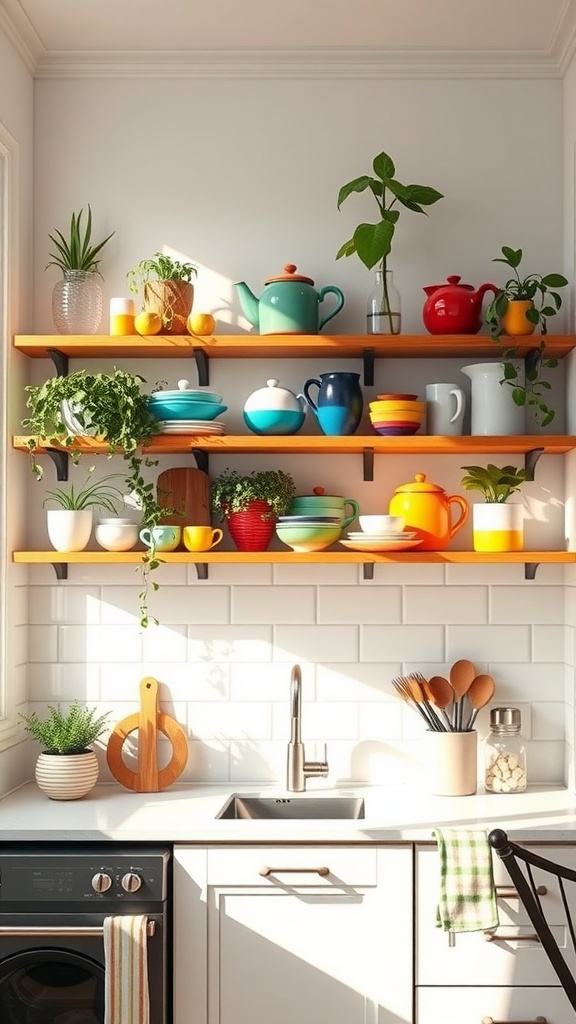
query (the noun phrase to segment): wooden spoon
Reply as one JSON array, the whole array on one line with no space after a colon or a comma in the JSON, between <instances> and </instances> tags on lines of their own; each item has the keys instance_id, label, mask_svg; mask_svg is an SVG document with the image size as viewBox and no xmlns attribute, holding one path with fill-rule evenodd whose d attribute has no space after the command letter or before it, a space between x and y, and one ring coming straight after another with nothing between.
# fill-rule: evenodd
<instances>
[{"instance_id":1,"label":"wooden spoon","mask_svg":"<svg viewBox=\"0 0 576 1024\"><path fill-rule=\"evenodd\" d=\"M466 727L466 731L471 731L474 725L478 712L491 700L495 690L495 681L490 675L482 674L475 677L470 686L467 696L472 708Z\"/></svg>"},{"instance_id":2,"label":"wooden spoon","mask_svg":"<svg viewBox=\"0 0 576 1024\"><path fill-rule=\"evenodd\" d=\"M433 676L428 680L421 684L425 696L429 703L438 707L446 724L448 732L452 730L452 724L445 708L454 701L454 691L452 685L446 678L438 676Z\"/></svg>"},{"instance_id":3,"label":"wooden spoon","mask_svg":"<svg viewBox=\"0 0 576 1024\"><path fill-rule=\"evenodd\" d=\"M466 659L460 659L453 664L450 670L450 682L454 691L454 703L452 723L455 731L462 731L463 704L463 699L471 685L476 675L476 670L472 662Z\"/></svg>"}]
</instances>

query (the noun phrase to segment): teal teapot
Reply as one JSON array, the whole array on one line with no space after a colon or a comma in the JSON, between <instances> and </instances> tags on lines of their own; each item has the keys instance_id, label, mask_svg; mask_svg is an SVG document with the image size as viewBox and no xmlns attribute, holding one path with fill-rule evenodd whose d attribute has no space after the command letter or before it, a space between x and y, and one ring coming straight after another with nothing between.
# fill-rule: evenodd
<instances>
[{"instance_id":1,"label":"teal teapot","mask_svg":"<svg viewBox=\"0 0 576 1024\"><path fill-rule=\"evenodd\" d=\"M344 306L344 296L341 290L334 286L326 286L318 292L314 287L314 280L296 273L297 265L289 264L284 267L285 274L267 279L262 295L258 299L244 282L237 282L235 286L237 290L242 311L252 326L256 327L261 335L272 334L298 334L313 335L318 333ZM324 317L320 318L320 305L327 294L334 294L337 300L336 307Z\"/></svg>"}]
</instances>

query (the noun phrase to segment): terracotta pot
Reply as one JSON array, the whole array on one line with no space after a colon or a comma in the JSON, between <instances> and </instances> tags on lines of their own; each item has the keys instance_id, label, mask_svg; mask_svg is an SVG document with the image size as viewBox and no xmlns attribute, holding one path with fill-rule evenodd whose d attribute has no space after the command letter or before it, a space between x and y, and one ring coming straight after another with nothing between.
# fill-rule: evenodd
<instances>
[{"instance_id":1,"label":"terracotta pot","mask_svg":"<svg viewBox=\"0 0 576 1024\"><path fill-rule=\"evenodd\" d=\"M158 313L163 319L162 334L188 334L187 321L192 309L194 293L194 288L191 283L183 281L150 281L144 285L144 305L145 311Z\"/></svg>"},{"instance_id":2,"label":"terracotta pot","mask_svg":"<svg viewBox=\"0 0 576 1024\"><path fill-rule=\"evenodd\" d=\"M507 336L524 336L533 334L535 330L536 325L527 321L525 313L534 306L531 300L510 300L502 317L502 326Z\"/></svg>"},{"instance_id":3,"label":"terracotta pot","mask_svg":"<svg viewBox=\"0 0 576 1024\"><path fill-rule=\"evenodd\" d=\"M263 551L267 550L275 531L276 518L273 514L270 518L263 518L263 514L270 513L270 507L267 502L260 500L253 500L245 511L241 512L230 513L226 518L227 525L232 539L237 549L241 551Z\"/></svg>"},{"instance_id":4,"label":"terracotta pot","mask_svg":"<svg viewBox=\"0 0 576 1024\"><path fill-rule=\"evenodd\" d=\"M38 787L51 799L58 800L69 800L82 798L93 788L97 781L99 773L99 766L95 752L91 750L76 754L59 754L44 752L39 755L35 771L35 776Z\"/></svg>"}]
</instances>

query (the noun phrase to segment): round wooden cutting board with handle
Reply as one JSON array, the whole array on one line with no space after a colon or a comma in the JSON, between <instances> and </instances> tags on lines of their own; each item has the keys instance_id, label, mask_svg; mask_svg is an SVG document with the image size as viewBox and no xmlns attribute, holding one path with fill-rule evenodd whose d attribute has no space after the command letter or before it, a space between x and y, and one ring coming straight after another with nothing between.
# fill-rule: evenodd
<instances>
[{"instance_id":1,"label":"round wooden cutting board with handle","mask_svg":"<svg viewBox=\"0 0 576 1024\"><path fill-rule=\"evenodd\" d=\"M176 720L158 710L158 681L152 677L144 677L140 684L140 711L121 720L114 728L108 742L106 754L108 766L115 779L127 788L137 792L157 792L173 784L183 771L188 759L188 747L186 733ZM138 771L132 771L125 763L122 756L122 748L128 736L138 729ZM157 747L159 732L165 735L172 744L172 758L165 768L158 770Z\"/></svg>"}]
</instances>

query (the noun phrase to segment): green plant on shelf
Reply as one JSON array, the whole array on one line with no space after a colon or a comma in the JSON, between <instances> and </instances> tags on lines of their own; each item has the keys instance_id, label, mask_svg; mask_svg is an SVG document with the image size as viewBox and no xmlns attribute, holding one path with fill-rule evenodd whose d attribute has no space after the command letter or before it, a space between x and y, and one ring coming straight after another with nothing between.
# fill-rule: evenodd
<instances>
[{"instance_id":1,"label":"green plant on shelf","mask_svg":"<svg viewBox=\"0 0 576 1024\"><path fill-rule=\"evenodd\" d=\"M526 469L508 465L500 468L493 464L489 464L485 467L479 466L465 466L461 467L466 474L461 481L463 487L469 491L480 491L486 503L505 503L530 478Z\"/></svg>"}]
</instances>

